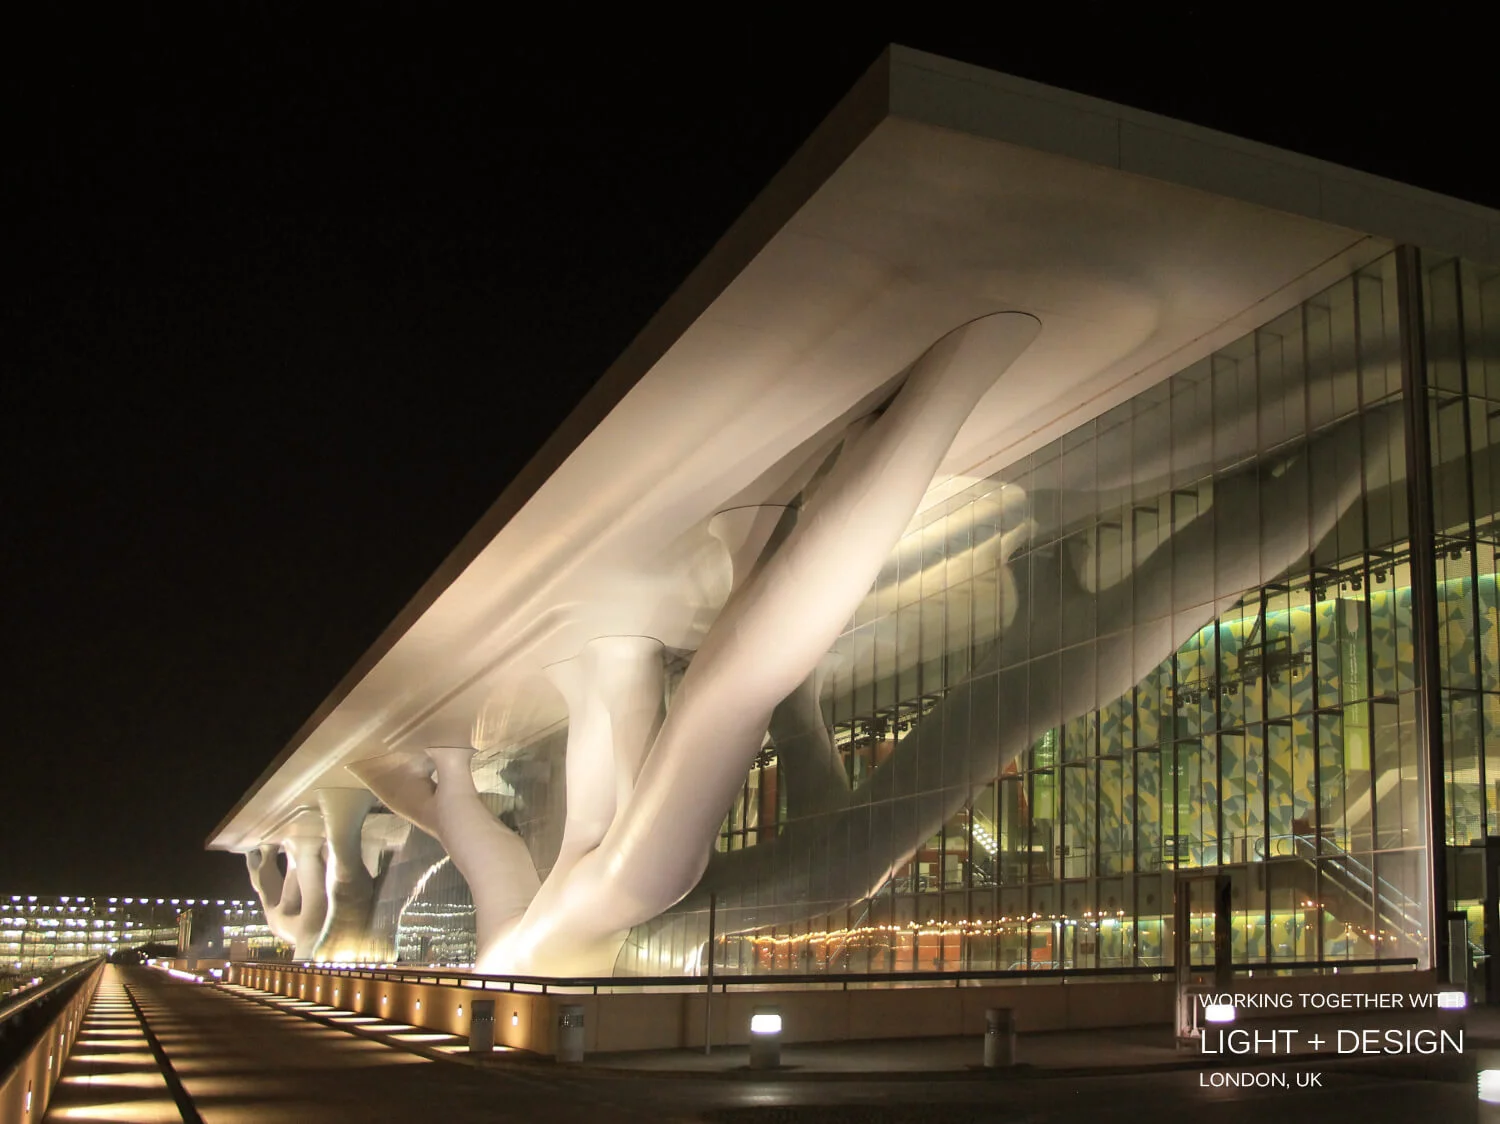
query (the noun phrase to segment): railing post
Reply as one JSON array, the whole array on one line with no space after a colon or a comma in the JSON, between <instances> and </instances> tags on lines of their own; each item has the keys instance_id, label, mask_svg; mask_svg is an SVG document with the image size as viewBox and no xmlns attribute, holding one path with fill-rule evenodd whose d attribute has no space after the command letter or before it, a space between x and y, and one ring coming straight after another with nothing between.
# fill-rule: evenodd
<instances>
[{"instance_id":1,"label":"railing post","mask_svg":"<svg viewBox=\"0 0 1500 1124\"><path fill-rule=\"evenodd\" d=\"M712 1039L712 997L714 981L717 893L710 893L710 900L705 1001L705 1040L704 1051L705 1055L711 1055Z\"/></svg>"},{"instance_id":2,"label":"railing post","mask_svg":"<svg viewBox=\"0 0 1500 1124\"><path fill-rule=\"evenodd\" d=\"M1448 909L1447 844L1443 748L1441 671L1438 637L1435 552L1436 536L1432 491L1430 429L1421 254L1414 246L1404 245L1396 248L1398 317L1401 349L1401 385L1403 398L1415 666L1419 705L1417 726L1418 760L1427 771L1424 801L1427 817L1428 933L1431 966L1443 980L1448 972L1448 937L1445 919Z\"/></svg>"}]
</instances>

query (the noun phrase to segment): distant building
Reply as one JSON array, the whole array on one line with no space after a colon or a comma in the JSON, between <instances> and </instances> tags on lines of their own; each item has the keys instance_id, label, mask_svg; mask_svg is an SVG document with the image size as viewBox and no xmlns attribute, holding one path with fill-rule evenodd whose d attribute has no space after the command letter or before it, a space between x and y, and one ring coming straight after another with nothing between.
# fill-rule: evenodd
<instances>
[{"instance_id":1,"label":"distant building","mask_svg":"<svg viewBox=\"0 0 1500 1124\"><path fill-rule=\"evenodd\" d=\"M177 946L179 956L187 959L189 968L199 958L214 959L227 958L229 945L224 932L224 909L204 902L189 907L179 914Z\"/></svg>"},{"instance_id":2,"label":"distant building","mask_svg":"<svg viewBox=\"0 0 1500 1124\"><path fill-rule=\"evenodd\" d=\"M0 894L0 964L12 971L43 971L93 957L151 945L178 947L182 917L198 917L196 933L208 934L208 910L217 915L216 947L233 940L242 940L249 958L270 958L280 947L266 925L260 905L254 900L117 896L97 897L64 895ZM213 956L225 953L203 951L198 955Z\"/></svg>"}]
</instances>

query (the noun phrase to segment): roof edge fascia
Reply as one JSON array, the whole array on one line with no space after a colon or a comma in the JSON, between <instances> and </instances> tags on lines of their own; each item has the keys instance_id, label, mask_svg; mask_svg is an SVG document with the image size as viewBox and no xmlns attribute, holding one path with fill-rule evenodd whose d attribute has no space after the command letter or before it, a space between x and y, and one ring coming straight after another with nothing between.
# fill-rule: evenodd
<instances>
[{"instance_id":1,"label":"roof edge fascia","mask_svg":"<svg viewBox=\"0 0 1500 1124\"><path fill-rule=\"evenodd\" d=\"M1336 225L1393 241L1466 257L1486 265L1500 265L1500 211L1478 204L1277 147L905 47L890 47L890 112L894 116L1067 157ZM984 88L984 97L971 96L975 86Z\"/></svg>"}]
</instances>

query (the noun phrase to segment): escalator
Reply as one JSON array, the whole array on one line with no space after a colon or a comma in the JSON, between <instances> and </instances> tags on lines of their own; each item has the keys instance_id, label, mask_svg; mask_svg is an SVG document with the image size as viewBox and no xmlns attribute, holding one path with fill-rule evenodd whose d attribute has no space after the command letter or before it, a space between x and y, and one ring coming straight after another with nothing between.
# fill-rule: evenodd
<instances>
[{"instance_id":1,"label":"escalator","mask_svg":"<svg viewBox=\"0 0 1500 1124\"><path fill-rule=\"evenodd\" d=\"M1402 933L1420 933L1426 927L1426 911L1422 904L1412 899L1388 880L1378 877L1370 867L1325 837L1321 857L1316 837L1296 834L1293 838L1298 857L1316 870L1322 869L1328 880L1357 910L1367 908L1373 897L1377 921Z\"/></svg>"},{"instance_id":2,"label":"escalator","mask_svg":"<svg viewBox=\"0 0 1500 1124\"><path fill-rule=\"evenodd\" d=\"M1390 881L1377 875L1371 867L1324 836L1320 847L1317 835L1298 833L1270 837L1273 858L1264 865L1277 871L1276 885L1285 889L1289 871L1297 894L1319 903L1322 910L1335 918L1364 928L1370 922L1372 902L1377 928L1415 942L1427 926L1426 908Z\"/></svg>"}]
</instances>

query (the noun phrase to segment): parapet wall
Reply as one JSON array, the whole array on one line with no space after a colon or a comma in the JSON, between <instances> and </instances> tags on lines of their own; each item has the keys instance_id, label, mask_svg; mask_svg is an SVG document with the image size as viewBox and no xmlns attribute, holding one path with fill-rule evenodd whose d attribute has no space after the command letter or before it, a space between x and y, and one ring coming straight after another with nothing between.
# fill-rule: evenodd
<instances>
[{"instance_id":1,"label":"parapet wall","mask_svg":"<svg viewBox=\"0 0 1500 1124\"><path fill-rule=\"evenodd\" d=\"M53 1089L61 1078L64 1065L81 1031L84 1018L105 969L101 959L90 968L80 969L87 974L69 983L60 985L59 998L71 987L73 993L67 998L36 1011L48 1021L44 1023L28 1021L25 1011L17 1011L10 1020L15 1025L5 1028L15 1035L30 1035L30 1044L19 1048L8 1066L0 1067L0 1122L40 1121L45 1114Z\"/></svg>"},{"instance_id":2,"label":"parapet wall","mask_svg":"<svg viewBox=\"0 0 1500 1124\"><path fill-rule=\"evenodd\" d=\"M1011 1007L1019 1032L1157 1025L1171 1035L1175 992L1171 982L1068 981L1051 980L991 986L822 986L813 988L715 991L711 1003L714 1045L745 1045L751 1014L755 1007L774 1004L781 1011L784 1043L982 1035L986 1008ZM598 994L514 992L444 972L424 982L325 972L290 965L236 964L225 975L232 982L417 1027L467 1036L475 998L495 1000L495 1045L545 1054L552 1053L559 1008L566 1003L584 1007L585 1049L589 1054L703 1046L705 995L703 991L627 991ZM1261 986L1307 991L1417 990L1432 983L1429 973L1396 972L1284 979ZM1234 990L1248 991L1244 980Z\"/></svg>"}]
</instances>

